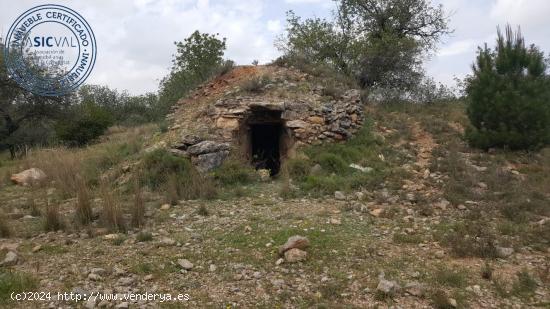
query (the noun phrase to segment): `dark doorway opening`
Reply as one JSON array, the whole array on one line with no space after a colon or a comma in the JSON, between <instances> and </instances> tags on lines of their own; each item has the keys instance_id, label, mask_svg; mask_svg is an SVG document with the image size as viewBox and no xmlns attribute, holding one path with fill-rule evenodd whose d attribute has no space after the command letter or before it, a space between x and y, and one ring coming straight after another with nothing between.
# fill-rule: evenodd
<instances>
[{"instance_id":1,"label":"dark doorway opening","mask_svg":"<svg viewBox=\"0 0 550 309\"><path fill-rule=\"evenodd\" d=\"M282 131L282 126L278 123L271 123L265 124L254 124L250 125L251 135L252 164L257 169L269 169L271 176L278 175L280 168L280 142Z\"/></svg>"}]
</instances>

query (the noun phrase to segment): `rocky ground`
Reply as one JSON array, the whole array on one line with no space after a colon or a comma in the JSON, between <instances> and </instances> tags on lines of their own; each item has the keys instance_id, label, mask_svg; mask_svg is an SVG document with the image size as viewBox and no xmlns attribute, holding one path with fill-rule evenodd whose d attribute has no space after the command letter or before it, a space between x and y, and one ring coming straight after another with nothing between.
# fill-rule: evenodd
<instances>
[{"instance_id":1,"label":"rocky ground","mask_svg":"<svg viewBox=\"0 0 550 309\"><path fill-rule=\"evenodd\" d=\"M189 301L161 303L157 301L90 301L78 303L66 301L12 302L0 298L0 306L19 308L309 308L513 308L548 307L550 303L549 201L550 155L547 150L534 154L481 153L468 148L460 138L464 122L463 106L428 108L371 108L367 112L374 121L377 132L388 146L404 154L405 161L395 162L381 154L381 160L392 161L396 172L375 187L321 197L304 196L290 199L279 197L279 180L250 185L243 196L210 201L182 201L173 206L162 203L162 197L147 193L146 225L143 229L114 234L100 227L46 233L41 230L41 218L32 216L23 206L28 190L13 185L1 187L2 208L9 214L13 237L0 240L2 257L7 256L1 267L0 297L5 298L10 287L23 285L21 290L81 293L181 293L189 295ZM290 248L280 249L292 235L306 237ZM67 200L60 206L68 212L75 200ZM7 273L19 275L8 284ZM514 220L522 215L526 220Z\"/></svg>"}]
</instances>

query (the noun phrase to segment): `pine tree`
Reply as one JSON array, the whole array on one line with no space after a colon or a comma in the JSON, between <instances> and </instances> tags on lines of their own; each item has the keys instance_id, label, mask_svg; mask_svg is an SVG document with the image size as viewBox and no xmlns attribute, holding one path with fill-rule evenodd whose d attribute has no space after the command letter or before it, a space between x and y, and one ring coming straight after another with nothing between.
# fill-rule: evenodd
<instances>
[{"instance_id":1,"label":"pine tree","mask_svg":"<svg viewBox=\"0 0 550 309\"><path fill-rule=\"evenodd\" d=\"M519 29L515 32L507 25L505 35L498 29L497 45L494 51L486 46L479 49L477 60L473 67L473 75L466 80L466 91L469 101L467 112L472 125L466 132L466 137L472 146L484 149L499 147L513 149L528 149L537 148L550 143L550 80L547 74L544 54L533 44L528 49Z\"/></svg>"}]
</instances>

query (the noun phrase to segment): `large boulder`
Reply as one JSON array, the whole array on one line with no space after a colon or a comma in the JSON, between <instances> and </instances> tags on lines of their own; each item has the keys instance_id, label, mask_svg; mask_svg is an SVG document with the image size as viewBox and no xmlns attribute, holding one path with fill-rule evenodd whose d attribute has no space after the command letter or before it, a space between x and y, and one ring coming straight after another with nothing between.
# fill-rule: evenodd
<instances>
[{"instance_id":1,"label":"large boulder","mask_svg":"<svg viewBox=\"0 0 550 309\"><path fill-rule=\"evenodd\" d=\"M209 153L199 155L191 160L200 172L208 172L220 166L229 155L229 151L221 151L217 152Z\"/></svg>"},{"instance_id":2,"label":"large boulder","mask_svg":"<svg viewBox=\"0 0 550 309\"><path fill-rule=\"evenodd\" d=\"M41 170L37 168L33 168L26 170L16 174L11 175L11 181L15 183L16 184L26 186L34 184L42 181L47 177L45 173Z\"/></svg>"},{"instance_id":3,"label":"large boulder","mask_svg":"<svg viewBox=\"0 0 550 309\"><path fill-rule=\"evenodd\" d=\"M302 236L296 235L291 237L290 237L284 245L279 248L279 254L282 255L287 251L291 250L292 249L298 249L303 250L308 247L309 247L310 243L308 239L308 238Z\"/></svg>"},{"instance_id":4,"label":"large boulder","mask_svg":"<svg viewBox=\"0 0 550 309\"><path fill-rule=\"evenodd\" d=\"M197 156L205 154L227 151L230 149L230 145L227 143L222 143L211 141L203 141L189 147L187 150L188 154L192 155L193 156Z\"/></svg>"}]
</instances>

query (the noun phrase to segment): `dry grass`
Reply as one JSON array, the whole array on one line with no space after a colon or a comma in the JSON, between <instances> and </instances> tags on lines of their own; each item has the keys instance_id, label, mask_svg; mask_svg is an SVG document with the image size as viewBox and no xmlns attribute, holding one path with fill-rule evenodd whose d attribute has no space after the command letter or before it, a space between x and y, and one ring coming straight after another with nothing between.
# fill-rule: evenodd
<instances>
[{"instance_id":1,"label":"dry grass","mask_svg":"<svg viewBox=\"0 0 550 309\"><path fill-rule=\"evenodd\" d=\"M8 224L7 220L2 216L4 215L0 215L0 238L9 238L11 235L11 229Z\"/></svg>"},{"instance_id":2,"label":"dry grass","mask_svg":"<svg viewBox=\"0 0 550 309\"><path fill-rule=\"evenodd\" d=\"M139 180L136 180L134 184L134 200L132 206L131 212L132 218L132 226L138 228L143 226L145 222L145 206L142 193L142 188Z\"/></svg>"},{"instance_id":3,"label":"dry grass","mask_svg":"<svg viewBox=\"0 0 550 309\"><path fill-rule=\"evenodd\" d=\"M57 231L62 230L66 227L62 219L59 209L59 205L56 203L51 203L46 199L45 215L44 226L45 231Z\"/></svg>"},{"instance_id":4,"label":"dry grass","mask_svg":"<svg viewBox=\"0 0 550 309\"><path fill-rule=\"evenodd\" d=\"M87 225L92 222L93 218L92 209L90 201L90 192L85 182L81 177L77 177L76 190L77 188L76 214L76 218L78 222L84 225Z\"/></svg>"},{"instance_id":5,"label":"dry grass","mask_svg":"<svg viewBox=\"0 0 550 309\"><path fill-rule=\"evenodd\" d=\"M101 218L103 225L108 228L112 231L121 231L125 230L125 226L122 211L119 200L116 194L103 180L100 184L100 195L103 203Z\"/></svg>"}]
</instances>

